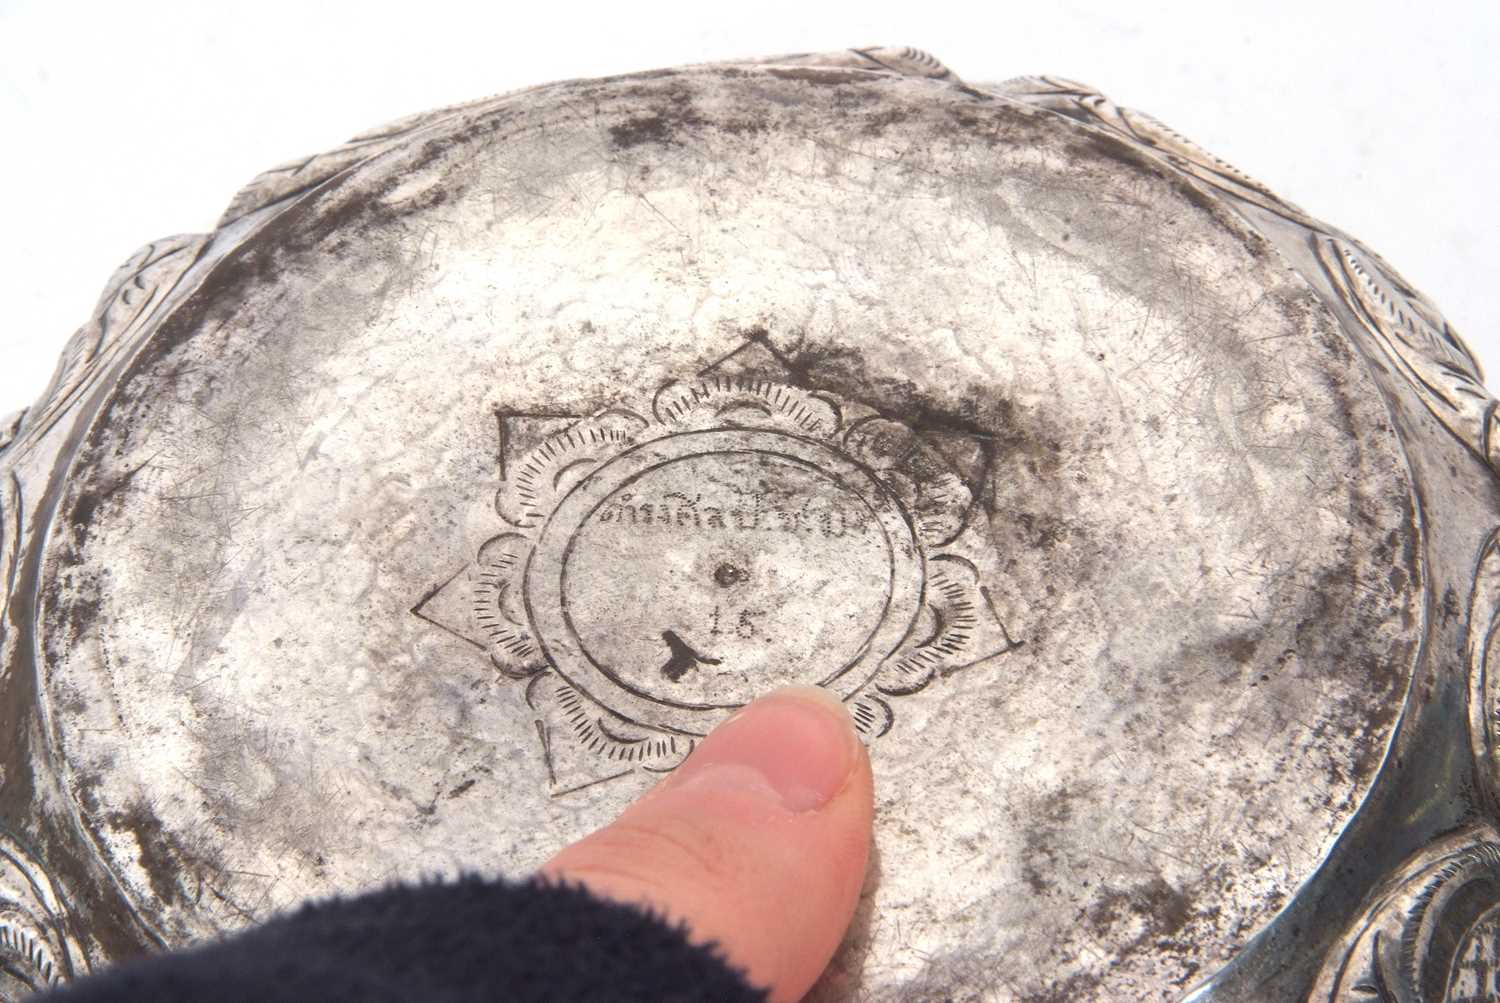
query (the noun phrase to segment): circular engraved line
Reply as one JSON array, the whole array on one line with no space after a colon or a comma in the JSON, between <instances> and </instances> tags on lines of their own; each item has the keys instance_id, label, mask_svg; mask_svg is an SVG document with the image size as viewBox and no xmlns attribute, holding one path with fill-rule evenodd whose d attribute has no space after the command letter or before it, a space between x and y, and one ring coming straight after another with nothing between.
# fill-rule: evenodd
<instances>
[{"instance_id":1,"label":"circular engraved line","mask_svg":"<svg viewBox=\"0 0 1500 1003\"><path fill-rule=\"evenodd\" d=\"M885 489L874 472L825 441L769 430L734 428L676 433L636 444L580 480L557 505L538 533L537 543L528 556L522 577L526 614L554 670L582 694L626 720L689 736L702 736L716 721L697 717L703 712L671 707L620 688L574 650L568 639L571 629L562 619L561 558L567 543L556 538L565 533L569 541L580 522L578 512L592 509L598 497L613 494L617 490L609 474L667 459L726 452L771 452L761 447L770 440L791 457L802 451L825 461L868 480L885 506L871 505L866 491L855 491L862 501L904 532L910 545L888 551L902 568L900 579L893 578L913 612L906 623L898 624L888 647L894 652L913 630L927 590L920 553L910 516ZM613 691L614 700L601 699L601 687ZM543 572L549 563L558 570L555 579ZM864 680L858 680L843 696L848 697ZM826 466L809 460L826 476Z\"/></svg>"},{"instance_id":2,"label":"circular engraved line","mask_svg":"<svg viewBox=\"0 0 1500 1003\"><path fill-rule=\"evenodd\" d=\"M570 538L563 554L561 569L562 617L578 643L578 651L608 679L629 692L648 700L688 710L737 710L742 704L701 704L666 699L643 691L622 679L609 667L598 661L584 644L573 622L567 590L568 562L573 553L577 539L576 535ZM854 654L846 663L819 681L817 685L827 685L843 675L867 656L875 638L889 615L894 593L895 563L895 544L887 528L880 522L879 513L864 496L837 476L829 477L840 488L855 496L871 514L881 531L892 566L882 600L880 617ZM666 466L706 456L744 457L773 456L805 468L825 477L830 476L827 470L805 459L769 450L715 450L670 458L639 471L619 484L586 512L580 522L580 527L617 493L643 477Z\"/></svg>"}]
</instances>

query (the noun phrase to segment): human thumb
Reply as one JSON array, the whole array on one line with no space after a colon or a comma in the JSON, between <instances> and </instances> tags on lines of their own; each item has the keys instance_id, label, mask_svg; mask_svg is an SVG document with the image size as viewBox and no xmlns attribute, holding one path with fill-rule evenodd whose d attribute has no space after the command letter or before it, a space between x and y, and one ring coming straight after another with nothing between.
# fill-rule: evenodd
<instances>
[{"instance_id":1,"label":"human thumb","mask_svg":"<svg viewBox=\"0 0 1500 1003\"><path fill-rule=\"evenodd\" d=\"M780 1003L799 999L817 979L850 925L866 870L872 834L873 795L869 760L844 706L828 691L814 687L788 687L749 704L709 734L681 766L606 827L564 849L541 869L544 876L582 884L603 897L647 906L672 921L684 922L695 942L716 942L728 961Z\"/></svg>"}]
</instances>

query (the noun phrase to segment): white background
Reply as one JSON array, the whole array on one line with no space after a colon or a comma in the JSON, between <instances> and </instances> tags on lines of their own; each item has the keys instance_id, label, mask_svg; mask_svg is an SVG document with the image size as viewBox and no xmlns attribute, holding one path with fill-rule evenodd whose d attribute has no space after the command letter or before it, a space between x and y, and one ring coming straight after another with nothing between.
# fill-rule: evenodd
<instances>
[{"instance_id":1,"label":"white background","mask_svg":"<svg viewBox=\"0 0 1500 1003\"><path fill-rule=\"evenodd\" d=\"M1303 207L1365 240L1436 300L1500 381L1500 311L1490 287L1499 214L1490 185L1500 153L1500 1L1431 2L1075 2L940 4L710 2L694 4L487 3L193 2L71 3L60 0L0 0L0 413L21 407L41 392L66 336L86 318L112 269L139 245L161 236L209 229L234 192L263 168L335 145L350 135L407 113L536 83L746 56L882 44L924 47L974 83L1045 71L1089 82L1125 105L1148 111Z\"/></svg>"}]
</instances>

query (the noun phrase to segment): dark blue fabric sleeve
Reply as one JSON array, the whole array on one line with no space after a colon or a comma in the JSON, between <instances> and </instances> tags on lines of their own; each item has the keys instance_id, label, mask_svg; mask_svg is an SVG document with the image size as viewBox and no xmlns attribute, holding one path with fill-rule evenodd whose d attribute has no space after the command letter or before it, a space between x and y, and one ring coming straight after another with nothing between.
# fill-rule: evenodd
<instances>
[{"instance_id":1,"label":"dark blue fabric sleeve","mask_svg":"<svg viewBox=\"0 0 1500 1003\"><path fill-rule=\"evenodd\" d=\"M639 909L597 899L578 887L536 882L517 884L467 877L451 882L396 886L361 896L322 902L211 944L122 963L58 991L33 998L38 1003L98 1003L204 1001L244 1003L432 1001L436 1003L591 1001L690 1003L765 1003L766 992L751 987L712 947L692 944L683 930Z\"/></svg>"}]
</instances>

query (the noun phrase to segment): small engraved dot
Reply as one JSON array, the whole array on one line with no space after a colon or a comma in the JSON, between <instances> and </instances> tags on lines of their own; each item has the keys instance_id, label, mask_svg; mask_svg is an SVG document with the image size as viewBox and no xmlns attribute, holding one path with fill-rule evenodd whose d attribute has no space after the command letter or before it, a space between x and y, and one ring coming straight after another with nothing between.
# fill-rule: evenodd
<instances>
[{"instance_id":1,"label":"small engraved dot","mask_svg":"<svg viewBox=\"0 0 1500 1003\"><path fill-rule=\"evenodd\" d=\"M722 587L727 587L749 580L749 573L744 569L728 562L724 562L719 565L714 573L714 580Z\"/></svg>"}]
</instances>

